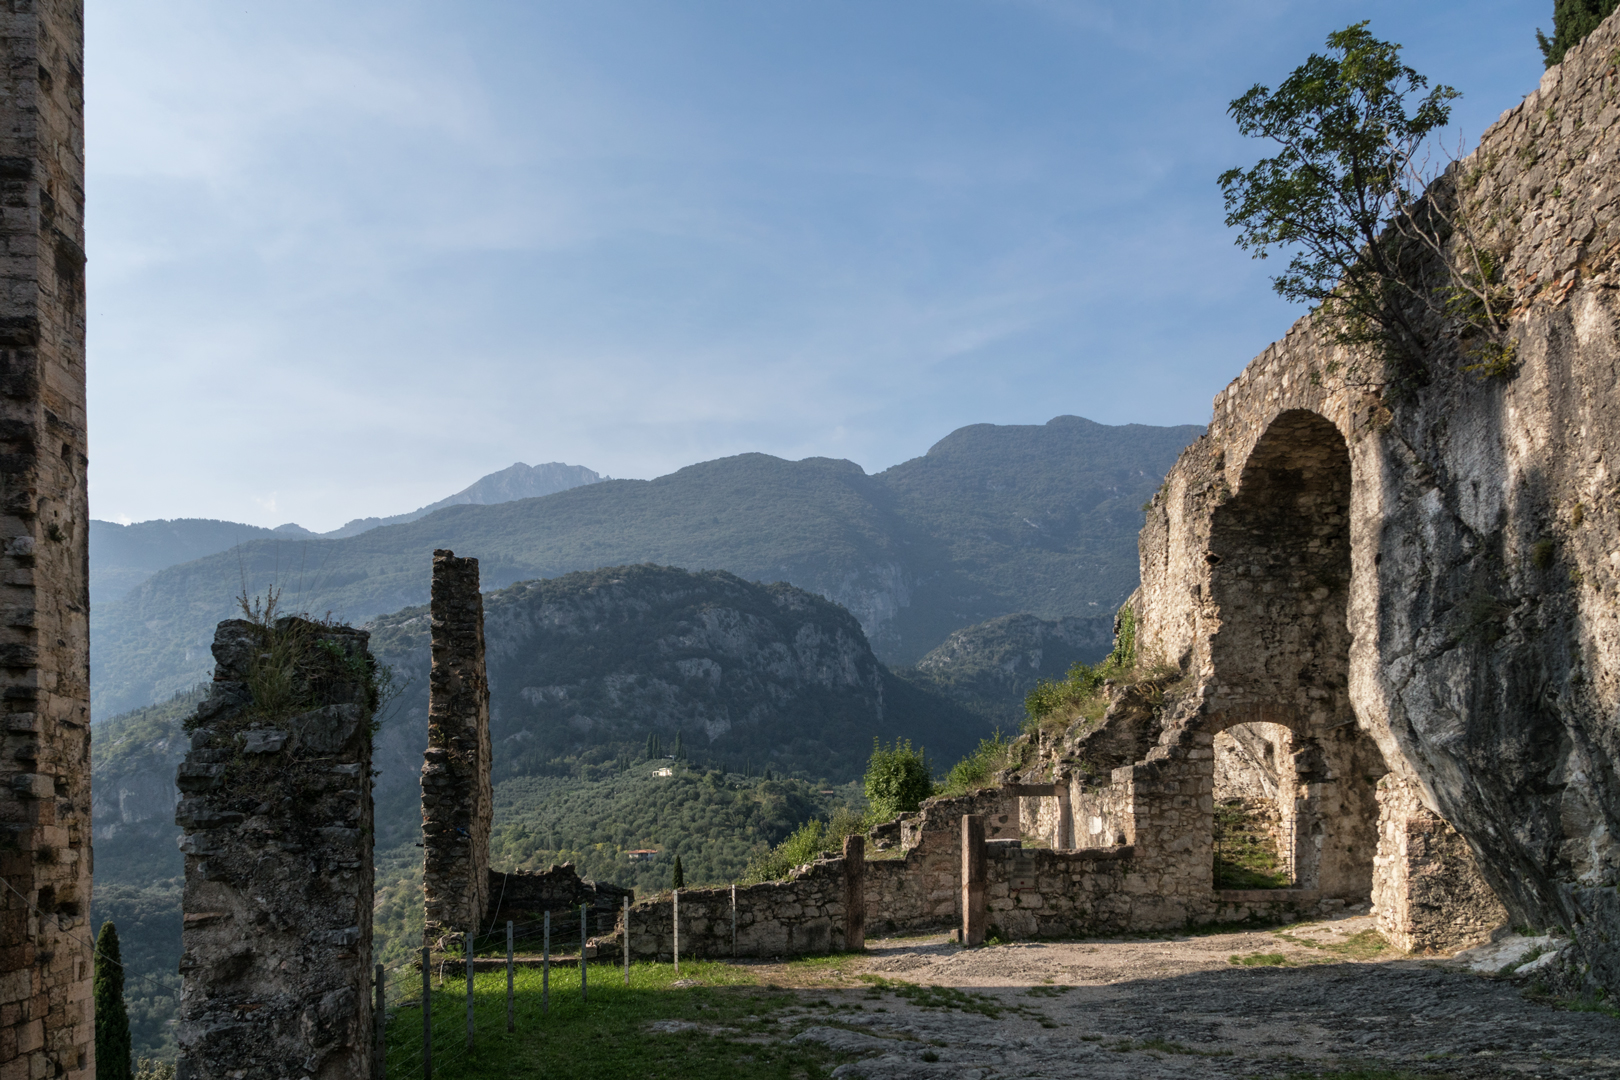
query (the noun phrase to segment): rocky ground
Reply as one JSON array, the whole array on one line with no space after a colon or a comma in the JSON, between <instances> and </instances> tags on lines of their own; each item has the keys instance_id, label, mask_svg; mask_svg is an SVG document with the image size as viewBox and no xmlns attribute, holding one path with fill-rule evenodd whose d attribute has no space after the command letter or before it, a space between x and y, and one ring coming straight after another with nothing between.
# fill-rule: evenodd
<instances>
[{"instance_id":1,"label":"rocky ground","mask_svg":"<svg viewBox=\"0 0 1620 1080\"><path fill-rule=\"evenodd\" d=\"M806 1003L781 1015L782 1040L819 1043L860 1059L837 1067L834 1077L892 1080L1043 1077L1266 1077L1333 1076L1371 1080L1409 1075L1467 1077L1620 1077L1620 1022L1604 1012L1575 1010L1536 997L1535 959L1556 955L1559 940L1514 938L1451 960L1420 960L1392 953L1363 914L1303 927L1170 939L1012 944L964 951L943 938L872 941L864 958L770 966L760 975L803 991ZM1498 974L1529 957L1524 977Z\"/></svg>"}]
</instances>

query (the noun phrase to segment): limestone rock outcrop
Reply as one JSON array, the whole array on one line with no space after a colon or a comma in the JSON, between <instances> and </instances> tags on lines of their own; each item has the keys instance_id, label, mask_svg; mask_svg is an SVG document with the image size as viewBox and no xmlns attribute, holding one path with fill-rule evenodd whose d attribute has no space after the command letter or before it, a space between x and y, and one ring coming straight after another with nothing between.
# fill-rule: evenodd
<instances>
[{"instance_id":1,"label":"limestone rock outcrop","mask_svg":"<svg viewBox=\"0 0 1620 1080\"><path fill-rule=\"evenodd\" d=\"M1308 747L1305 780L1338 809L1321 817L1323 873L1370 878L1379 831L1388 839L1407 800L1372 805L1382 775L1412 788L1410 807L1454 828L1514 924L1571 927L1594 983L1620 989L1620 485L1620 102L1620 18L1611 17L1485 134L1478 149L1451 169L1436 197L1455 198L1502 265L1518 362L1510 378L1482 378L1455 352L1432 350L1425 383L1402 396L1333 373L1364 369L1313 319L1303 319L1216 397L1210 431L1185 451L1151 506L1141 541L1143 583L1133 602L1145 657L1179 666L1195 684L1177 730L1208 733L1251 722L1284 724Z\"/></svg>"}]
</instances>

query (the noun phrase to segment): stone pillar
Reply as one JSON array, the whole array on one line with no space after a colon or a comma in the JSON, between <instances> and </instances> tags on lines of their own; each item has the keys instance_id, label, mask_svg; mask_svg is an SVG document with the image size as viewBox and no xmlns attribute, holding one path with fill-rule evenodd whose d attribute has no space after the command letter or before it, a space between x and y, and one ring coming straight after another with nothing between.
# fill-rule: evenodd
<instances>
[{"instance_id":1,"label":"stone pillar","mask_svg":"<svg viewBox=\"0 0 1620 1080\"><path fill-rule=\"evenodd\" d=\"M961 838L962 940L964 945L973 946L981 945L985 942L987 919L986 896L987 870L987 851L983 819L974 815L963 815L961 822Z\"/></svg>"},{"instance_id":2,"label":"stone pillar","mask_svg":"<svg viewBox=\"0 0 1620 1080\"><path fill-rule=\"evenodd\" d=\"M865 835L856 834L845 838L843 853L844 882L843 899L845 918L845 949L852 952L864 950L865 896Z\"/></svg>"},{"instance_id":3,"label":"stone pillar","mask_svg":"<svg viewBox=\"0 0 1620 1080\"><path fill-rule=\"evenodd\" d=\"M0 683L5 745L0 766L0 1077L94 1077L90 947L91 827L88 641L83 149L83 4L75 0L4 4L0 17L0 294Z\"/></svg>"},{"instance_id":4,"label":"stone pillar","mask_svg":"<svg viewBox=\"0 0 1620 1080\"><path fill-rule=\"evenodd\" d=\"M1075 847L1070 778L1064 775L1054 784L1054 792L1056 799L1056 821L1053 840L1053 845L1056 850L1070 850Z\"/></svg>"},{"instance_id":5,"label":"stone pillar","mask_svg":"<svg viewBox=\"0 0 1620 1080\"><path fill-rule=\"evenodd\" d=\"M1446 821L1427 809L1414 786L1390 773L1376 787L1380 809L1378 849L1374 861L1373 898L1378 930L1391 944L1413 953L1448 953L1482 942L1507 921L1508 914L1480 873L1474 855L1464 839Z\"/></svg>"},{"instance_id":6,"label":"stone pillar","mask_svg":"<svg viewBox=\"0 0 1620 1080\"><path fill-rule=\"evenodd\" d=\"M456 557L450 550L434 551L431 602L432 636L428 746L421 775L424 861L424 944L431 946L447 934L475 929L484 917L488 901L489 837L492 819L491 756L482 600L477 559Z\"/></svg>"},{"instance_id":7,"label":"stone pillar","mask_svg":"<svg viewBox=\"0 0 1620 1080\"><path fill-rule=\"evenodd\" d=\"M236 619L219 624L213 646L216 665L212 693L188 723L192 749L176 771L186 879L183 906L178 1078L186 1080L264 1076L332 1080L370 1076L373 1056L371 986L373 883L372 731L377 681L365 631L284 617L270 626Z\"/></svg>"}]
</instances>

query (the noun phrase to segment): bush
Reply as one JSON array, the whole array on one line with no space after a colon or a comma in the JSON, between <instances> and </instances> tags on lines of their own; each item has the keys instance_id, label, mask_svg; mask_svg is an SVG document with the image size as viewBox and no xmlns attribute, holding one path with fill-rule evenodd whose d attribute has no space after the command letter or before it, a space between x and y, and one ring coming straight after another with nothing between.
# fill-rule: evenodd
<instances>
[{"instance_id":1,"label":"bush","mask_svg":"<svg viewBox=\"0 0 1620 1080\"><path fill-rule=\"evenodd\" d=\"M990 785L996 773L1007 765L1012 745L998 729L991 739L982 740L975 751L952 767L938 793L944 795L959 795Z\"/></svg>"},{"instance_id":2,"label":"bush","mask_svg":"<svg viewBox=\"0 0 1620 1080\"><path fill-rule=\"evenodd\" d=\"M874 749L865 774L864 783L871 814L879 821L890 820L902 814L916 811L922 800L933 794L934 787L922 747L913 749L909 740L897 740L892 747L886 748L874 738Z\"/></svg>"},{"instance_id":3,"label":"bush","mask_svg":"<svg viewBox=\"0 0 1620 1080\"><path fill-rule=\"evenodd\" d=\"M1131 677L1136 669L1136 631L1134 610L1123 606L1117 615L1115 645L1110 654L1096 665L1074 664L1064 680L1042 680L1025 698L1026 718L1025 731L1033 730L1050 717L1067 721L1083 716L1090 719L1100 719L1105 705L1100 691L1105 681Z\"/></svg>"}]
</instances>

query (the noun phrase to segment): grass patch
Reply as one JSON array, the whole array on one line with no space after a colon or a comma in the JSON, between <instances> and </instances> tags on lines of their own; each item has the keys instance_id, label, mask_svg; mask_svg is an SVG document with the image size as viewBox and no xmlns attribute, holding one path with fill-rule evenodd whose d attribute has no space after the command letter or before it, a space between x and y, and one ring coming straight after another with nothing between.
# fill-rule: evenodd
<instances>
[{"instance_id":1,"label":"grass patch","mask_svg":"<svg viewBox=\"0 0 1620 1080\"><path fill-rule=\"evenodd\" d=\"M1263 966L1291 966L1291 961L1282 953L1261 953L1257 952L1245 955L1234 955L1229 958L1229 963L1233 965L1252 967Z\"/></svg>"},{"instance_id":2,"label":"grass patch","mask_svg":"<svg viewBox=\"0 0 1620 1080\"><path fill-rule=\"evenodd\" d=\"M1366 960L1387 952L1390 947L1387 941L1375 930L1365 930L1339 942L1323 942L1286 933L1286 929L1275 932L1275 937L1292 944L1318 950L1336 959Z\"/></svg>"},{"instance_id":3,"label":"grass patch","mask_svg":"<svg viewBox=\"0 0 1620 1080\"><path fill-rule=\"evenodd\" d=\"M474 980L474 1049L466 1047L466 985L463 977L450 977L431 995L434 1075L449 1080L489 1076L562 1075L586 1080L655 1075L665 1080L733 1075L804 1080L825 1078L841 1057L822 1047L738 1040L780 1031L771 1015L801 1002L792 994L757 986L749 970L709 961L683 963L679 979L697 984L677 989L671 965L635 964L626 988L620 966L592 966L588 974L589 1002L580 1001L578 969L552 969L548 1008L543 1004L540 971L520 970L515 975L516 1032L506 1032L505 972L478 973ZM391 1009L387 1031L387 1070L392 1077L422 1074L422 1018L419 992ZM407 991L419 988L419 976L407 969L399 973L397 985ZM650 1026L662 1020L677 1029L659 1033Z\"/></svg>"},{"instance_id":4,"label":"grass patch","mask_svg":"<svg viewBox=\"0 0 1620 1080\"><path fill-rule=\"evenodd\" d=\"M1289 887L1291 881L1281 862L1267 809L1256 800L1235 799L1216 804L1214 818L1215 839L1214 884L1216 889L1272 889Z\"/></svg>"}]
</instances>

